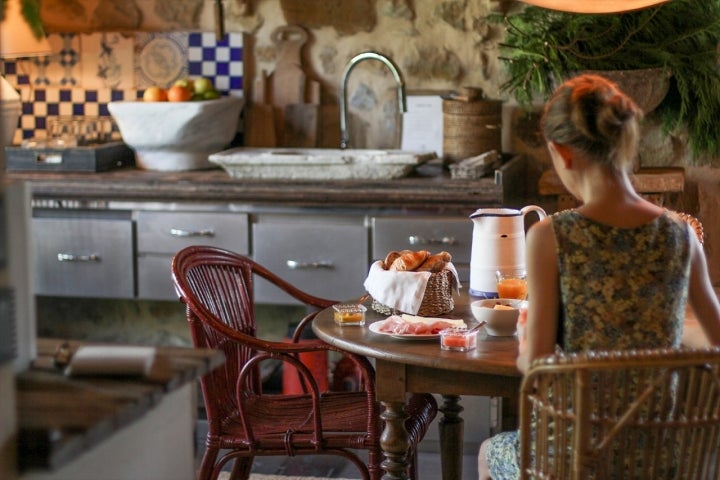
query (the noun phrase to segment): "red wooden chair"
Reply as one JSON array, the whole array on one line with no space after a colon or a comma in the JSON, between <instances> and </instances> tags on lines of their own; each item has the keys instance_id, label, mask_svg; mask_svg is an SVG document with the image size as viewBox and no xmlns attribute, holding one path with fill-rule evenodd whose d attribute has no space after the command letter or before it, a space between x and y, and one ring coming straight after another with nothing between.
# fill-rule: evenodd
<instances>
[{"instance_id":1,"label":"red wooden chair","mask_svg":"<svg viewBox=\"0 0 720 480\"><path fill-rule=\"evenodd\" d=\"M209 426L199 478L205 480L216 479L225 464L234 459L231 479L248 479L255 456L280 455L337 455L347 458L358 467L364 479L379 479L382 475L380 438L383 427L380 404L375 399L374 369L365 357L349 354L319 340L297 342L303 329L312 322L318 310L306 316L294 332L293 343L265 340L257 337L253 301L253 282L257 275L269 281L306 305L319 309L328 307L337 302L315 297L303 292L247 257L214 247L190 246L178 252L172 260L172 276L177 293L184 304L195 347L221 349L226 357L226 364L200 379ZM297 357L300 352L339 351L353 361L362 373L359 391L321 391L309 370ZM288 395L263 392L259 369L261 362L271 359L279 360L295 367L299 373L306 393ZM413 395L408 405L406 425L412 445L408 476L415 479L416 467L415 449L436 414L437 406L432 395ZM357 453L365 449L368 454L367 466Z\"/></svg>"}]
</instances>

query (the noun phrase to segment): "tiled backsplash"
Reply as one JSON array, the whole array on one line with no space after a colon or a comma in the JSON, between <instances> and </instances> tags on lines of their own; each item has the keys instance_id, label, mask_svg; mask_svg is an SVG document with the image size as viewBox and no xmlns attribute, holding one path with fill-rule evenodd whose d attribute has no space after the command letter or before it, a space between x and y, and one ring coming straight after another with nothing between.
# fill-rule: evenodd
<instances>
[{"instance_id":1,"label":"tiled backsplash","mask_svg":"<svg viewBox=\"0 0 720 480\"><path fill-rule=\"evenodd\" d=\"M243 96L243 35L229 32L221 42L217 42L214 33L174 32L170 33L137 33L133 34L101 33L88 35L66 34L52 34L48 38L54 54L47 57L3 62L5 78L20 91L23 104L22 115L13 142L20 143L22 139L45 136L47 132L48 118L59 116L110 116L106 104L111 101L134 100L140 98L145 88L152 85L169 86L178 78L206 76L212 79L217 89L225 95Z\"/></svg>"}]
</instances>

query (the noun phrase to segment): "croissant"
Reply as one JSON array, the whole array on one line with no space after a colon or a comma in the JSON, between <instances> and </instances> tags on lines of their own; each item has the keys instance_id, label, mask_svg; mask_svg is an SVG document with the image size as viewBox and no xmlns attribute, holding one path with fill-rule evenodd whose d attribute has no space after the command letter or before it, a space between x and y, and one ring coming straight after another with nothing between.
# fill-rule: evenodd
<instances>
[{"instance_id":1,"label":"croissant","mask_svg":"<svg viewBox=\"0 0 720 480\"><path fill-rule=\"evenodd\" d=\"M420 271L429 271L435 273L439 272L445 268L446 264L452 260L452 255L448 252L444 251L437 254L431 255L415 270Z\"/></svg>"},{"instance_id":2,"label":"croissant","mask_svg":"<svg viewBox=\"0 0 720 480\"><path fill-rule=\"evenodd\" d=\"M407 250L403 250L397 259L394 260L389 269L389 270L404 271L413 271L418 267L430 256L430 252L426 250L422 250L415 252Z\"/></svg>"},{"instance_id":3,"label":"croissant","mask_svg":"<svg viewBox=\"0 0 720 480\"><path fill-rule=\"evenodd\" d=\"M385 270L389 270L391 266L396 259L400 257L401 253L402 252L396 251L390 251L386 256L383 262L383 267Z\"/></svg>"}]
</instances>

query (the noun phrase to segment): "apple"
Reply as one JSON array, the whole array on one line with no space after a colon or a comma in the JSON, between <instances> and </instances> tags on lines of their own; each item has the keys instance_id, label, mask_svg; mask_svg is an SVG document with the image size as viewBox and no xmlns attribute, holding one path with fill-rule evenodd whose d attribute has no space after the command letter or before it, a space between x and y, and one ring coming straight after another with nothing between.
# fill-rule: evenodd
<instances>
[{"instance_id":1,"label":"apple","mask_svg":"<svg viewBox=\"0 0 720 480\"><path fill-rule=\"evenodd\" d=\"M158 86L150 86L144 91L143 96L143 101L148 102L159 102L168 100L167 93L164 89Z\"/></svg>"},{"instance_id":2,"label":"apple","mask_svg":"<svg viewBox=\"0 0 720 480\"><path fill-rule=\"evenodd\" d=\"M194 89L194 83L192 79L188 78L183 78L176 80L173 84L173 86L180 86L189 90L192 92Z\"/></svg>"},{"instance_id":3,"label":"apple","mask_svg":"<svg viewBox=\"0 0 720 480\"><path fill-rule=\"evenodd\" d=\"M204 100L209 100L216 99L221 97L221 95L219 91L213 89L213 90L205 92L202 96Z\"/></svg>"},{"instance_id":4,"label":"apple","mask_svg":"<svg viewBox=\"0 0 720 480\"><path fill-rule=\"evenodd\" d=\"M212 80L206 77L199 77L193 81L193 89L195 94L203 95L207 92L215 91L214 85Z\"/></svg>"}]
</instances>

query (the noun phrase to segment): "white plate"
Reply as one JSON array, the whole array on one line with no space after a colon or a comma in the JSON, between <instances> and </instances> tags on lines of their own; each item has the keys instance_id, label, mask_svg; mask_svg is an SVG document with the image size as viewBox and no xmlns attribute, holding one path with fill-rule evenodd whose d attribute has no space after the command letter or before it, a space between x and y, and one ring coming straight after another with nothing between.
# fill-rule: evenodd
<instances>
[{"instance_id":1,"label":"white plate","mask_svg":"<svg viewBox=\"0 0 720 480\"><path fill-rule=\"evenodd\" d=\"M382 335L390 336L397 339L406 340L432 340L437 339L441 336L438 334L398 334L387 332L380 331L379 328L383 325L386 320L375 322L369 325L369 330L374 333Z\"/></svg>"}]
</instances>

